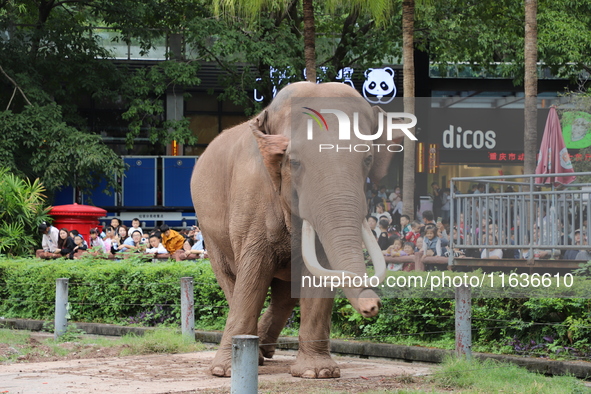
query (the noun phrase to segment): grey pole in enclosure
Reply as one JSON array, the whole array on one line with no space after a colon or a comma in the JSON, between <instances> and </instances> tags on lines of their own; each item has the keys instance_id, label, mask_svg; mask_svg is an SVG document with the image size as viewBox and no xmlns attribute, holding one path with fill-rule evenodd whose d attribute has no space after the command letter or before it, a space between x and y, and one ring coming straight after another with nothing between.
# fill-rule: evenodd
<instances>
[{"instance_id":1,"label":"grey pole in enclosure","mask_svg":"<svg viewBox=\"0 0 591 394\"><path fill-rule=\"evenodd\" d=\"M471 287L464 285L455 288L455 345L456 355L459 357L464 357L470 360L472 356L471 351L472 342L471 333Z\"/></svg>"},{"instance_id":2,"label":"grey pole in enclosure","mask_svg":"<svg viewBox=\"0 0 591 394\"><path fill-rule=\"evenodd\" d=\"M61 278L56 280L56 288L55 311L55 322L54 339L58 340L57 339L66 332L67 328L67 319L68 289L68 278Z\"/></svg>"},{"instance_id":3,"label":"grey pole in enclosure","mask_svg":"<svg viewBox=\"0 0 591 394\"><path fill-rule=\"evenodd\" d=\"M194 341L195 340L194 319L194 283L192 277L183 277L181 280L181 303L182 335Z\"/></svg>"},{"instance_id":4,"label":"grey pole in enclosure","mask_svg":"<svg viewBox=\"0 0 591 394\"><path fill-rule=\"evenodd\" d=\"M232 337L232 354L231 377L231 394L256 394L258 391L258 370L259 340L258 336L248 335L241 335Z\"/></svg>"}]
</instances>

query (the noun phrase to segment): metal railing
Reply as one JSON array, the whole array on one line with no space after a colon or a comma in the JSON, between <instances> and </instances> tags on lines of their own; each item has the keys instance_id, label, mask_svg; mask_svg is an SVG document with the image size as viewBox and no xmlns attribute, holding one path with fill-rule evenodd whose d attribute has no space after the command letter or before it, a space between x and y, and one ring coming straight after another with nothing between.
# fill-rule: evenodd
<instances>
[{"instance_id":1,"label":"metal railing","mask_svg":"<svg viewBox=\"0 0 591 394\"><path fill-rule=\"evenodd\" d=\"M535 180L539 175L524 175L452 178L450 185L450 220L449 249L458 248L476 248L488 251L495 249L520 249L519 257L530 259L535 256L534 250L550 250L550 258L558 257L561 250L588 250L591 237L591 230L588 224L591 218L591 183L574 183L564 186L560 189L552 185L536 184ZM456 186L468 187L476 182L485 188L473 194L461 194L456 190ZM591 175L591 172L573 173L577 176ZM449 264L453 265L454 255L450 253ZM579 230L578 242L575 241L575 233ZM562 176L565 174L549 174L544 176Z\"/></svg>"}]
</instances>

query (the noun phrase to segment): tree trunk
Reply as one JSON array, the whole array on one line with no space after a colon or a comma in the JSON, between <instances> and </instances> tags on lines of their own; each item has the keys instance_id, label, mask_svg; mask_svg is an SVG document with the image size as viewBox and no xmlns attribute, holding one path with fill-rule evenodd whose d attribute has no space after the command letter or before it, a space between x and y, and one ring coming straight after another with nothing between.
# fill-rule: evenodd
<instances>
[{"instance_id":1,"label":"tree trunk","mask_svg":"<svg viewBox=\"0 0 591 394\"><path fill-rule=\"evenodd\" d=\"M536 163L537 143L537 85L538 81L537 66L537 0L525 0L525 43L524 54L525 64L524 87L525 95L524 130L524 174L535 174Z\"/></svg>"},{"instance_id":2,"label":"tree trunk","mask_svg":"<svg viewBox=\"0 0 591 394\"><path fill-rule=\"evenodd\" d=\"M312 82L316 83L316 69L315 46L315 26L314 13L313 0L303 0L303 9L304 31L304 53L306 72L306 80Z\"/></svg>"},{"instance_id":3,"label":"tree trunk","mask_svg":"<svg viewBox=\"0 0 591 394\"><path fill-rule=\"evenodd\" d=\"M404 112L415 114L415 102L414 98L415 94L414 51L414 22L415 4L414 0L404 0L402 4L403 42L403 78ZM415 185L415 141L414 141L405 136L404 141L403 187L402 188L403 212L413 218L415 217L414 203ZM414 127L410 130L414 135Z\"/></svg>"}]
</instances>

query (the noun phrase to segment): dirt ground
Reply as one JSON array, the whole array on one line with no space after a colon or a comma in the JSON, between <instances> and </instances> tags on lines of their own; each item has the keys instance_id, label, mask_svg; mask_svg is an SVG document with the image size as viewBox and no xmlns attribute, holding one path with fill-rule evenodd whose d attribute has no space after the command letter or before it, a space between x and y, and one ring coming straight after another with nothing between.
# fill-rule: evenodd
<instances>
[{"instance_id":1,"label":"dirt ground","mask_svg":"<svg viewBox=\"0 0 591 394\"><path fill-rule=\"evenodd\" d=\"M52 357L50 362L43 354L43 345L34 343L37 352L12 364L0 365L0 393L20 394L41 393L193 393L226 393L230 391L231 378L214 378L208 372L208 367L215 354L213 350L184 354L113 357L120 349L93 348L86 346L65 357ZM341 378L325 380L308 380L290 377L289 367L295 360L296 353L291 351L278 351L273 360L267 360L259 370L259 392L278 393L311 393L323 390L352 393L370 390L393 390L405 388L426 388L424 380L416 377L432 372L436 367L424 364L413 364L383 360L335 357L341 369ZM0 348L0 353L8 350Z\"/></svg>"}]
</instances>

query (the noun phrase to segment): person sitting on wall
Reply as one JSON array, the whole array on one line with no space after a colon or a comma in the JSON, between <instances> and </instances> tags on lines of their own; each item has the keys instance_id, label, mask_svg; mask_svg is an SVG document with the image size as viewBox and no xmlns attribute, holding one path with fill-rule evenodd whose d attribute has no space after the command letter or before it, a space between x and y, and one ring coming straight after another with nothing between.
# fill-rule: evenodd
<instances>
[{"instance_id":1,"label":"person sitting on wall","mask_svg":"<svg viewBox=\"0 0 591 394\"><path fill-rule=\"evenodd\" d=\"M55 253L59 238L59 230L55 227L43 221L38 227L39 234L42 234L42 249L36 251L36 257L41 258L50 258L60 256Z\"/></svg>"},{"instance_id":2,"label":"person sitting on wall","mask_svg":"<svg viewBox=\"0 0 591 394\"><path fill-rule=\"evenodd\" d=\"M63 257L68 256L73 251L76 246L73 239L69 235L69 231L65 228L59 229L59 237L57 245L57 250L56 248L55 253L59 253Z\"/></svg>"},{"instance_id":3,"label":"person sitting on wall","mask_svg":"<svg viewBox=\"0 0 591 394\"><path fill-rule=\"evenodd\" d=\"M168 251L171 255L172 254L177 251L182 249L185 241L185 238L175 230L170 229L168 225L163 224L159 227L162 234L162 242L164 246Z\"/></svg>"}]
</instances>

